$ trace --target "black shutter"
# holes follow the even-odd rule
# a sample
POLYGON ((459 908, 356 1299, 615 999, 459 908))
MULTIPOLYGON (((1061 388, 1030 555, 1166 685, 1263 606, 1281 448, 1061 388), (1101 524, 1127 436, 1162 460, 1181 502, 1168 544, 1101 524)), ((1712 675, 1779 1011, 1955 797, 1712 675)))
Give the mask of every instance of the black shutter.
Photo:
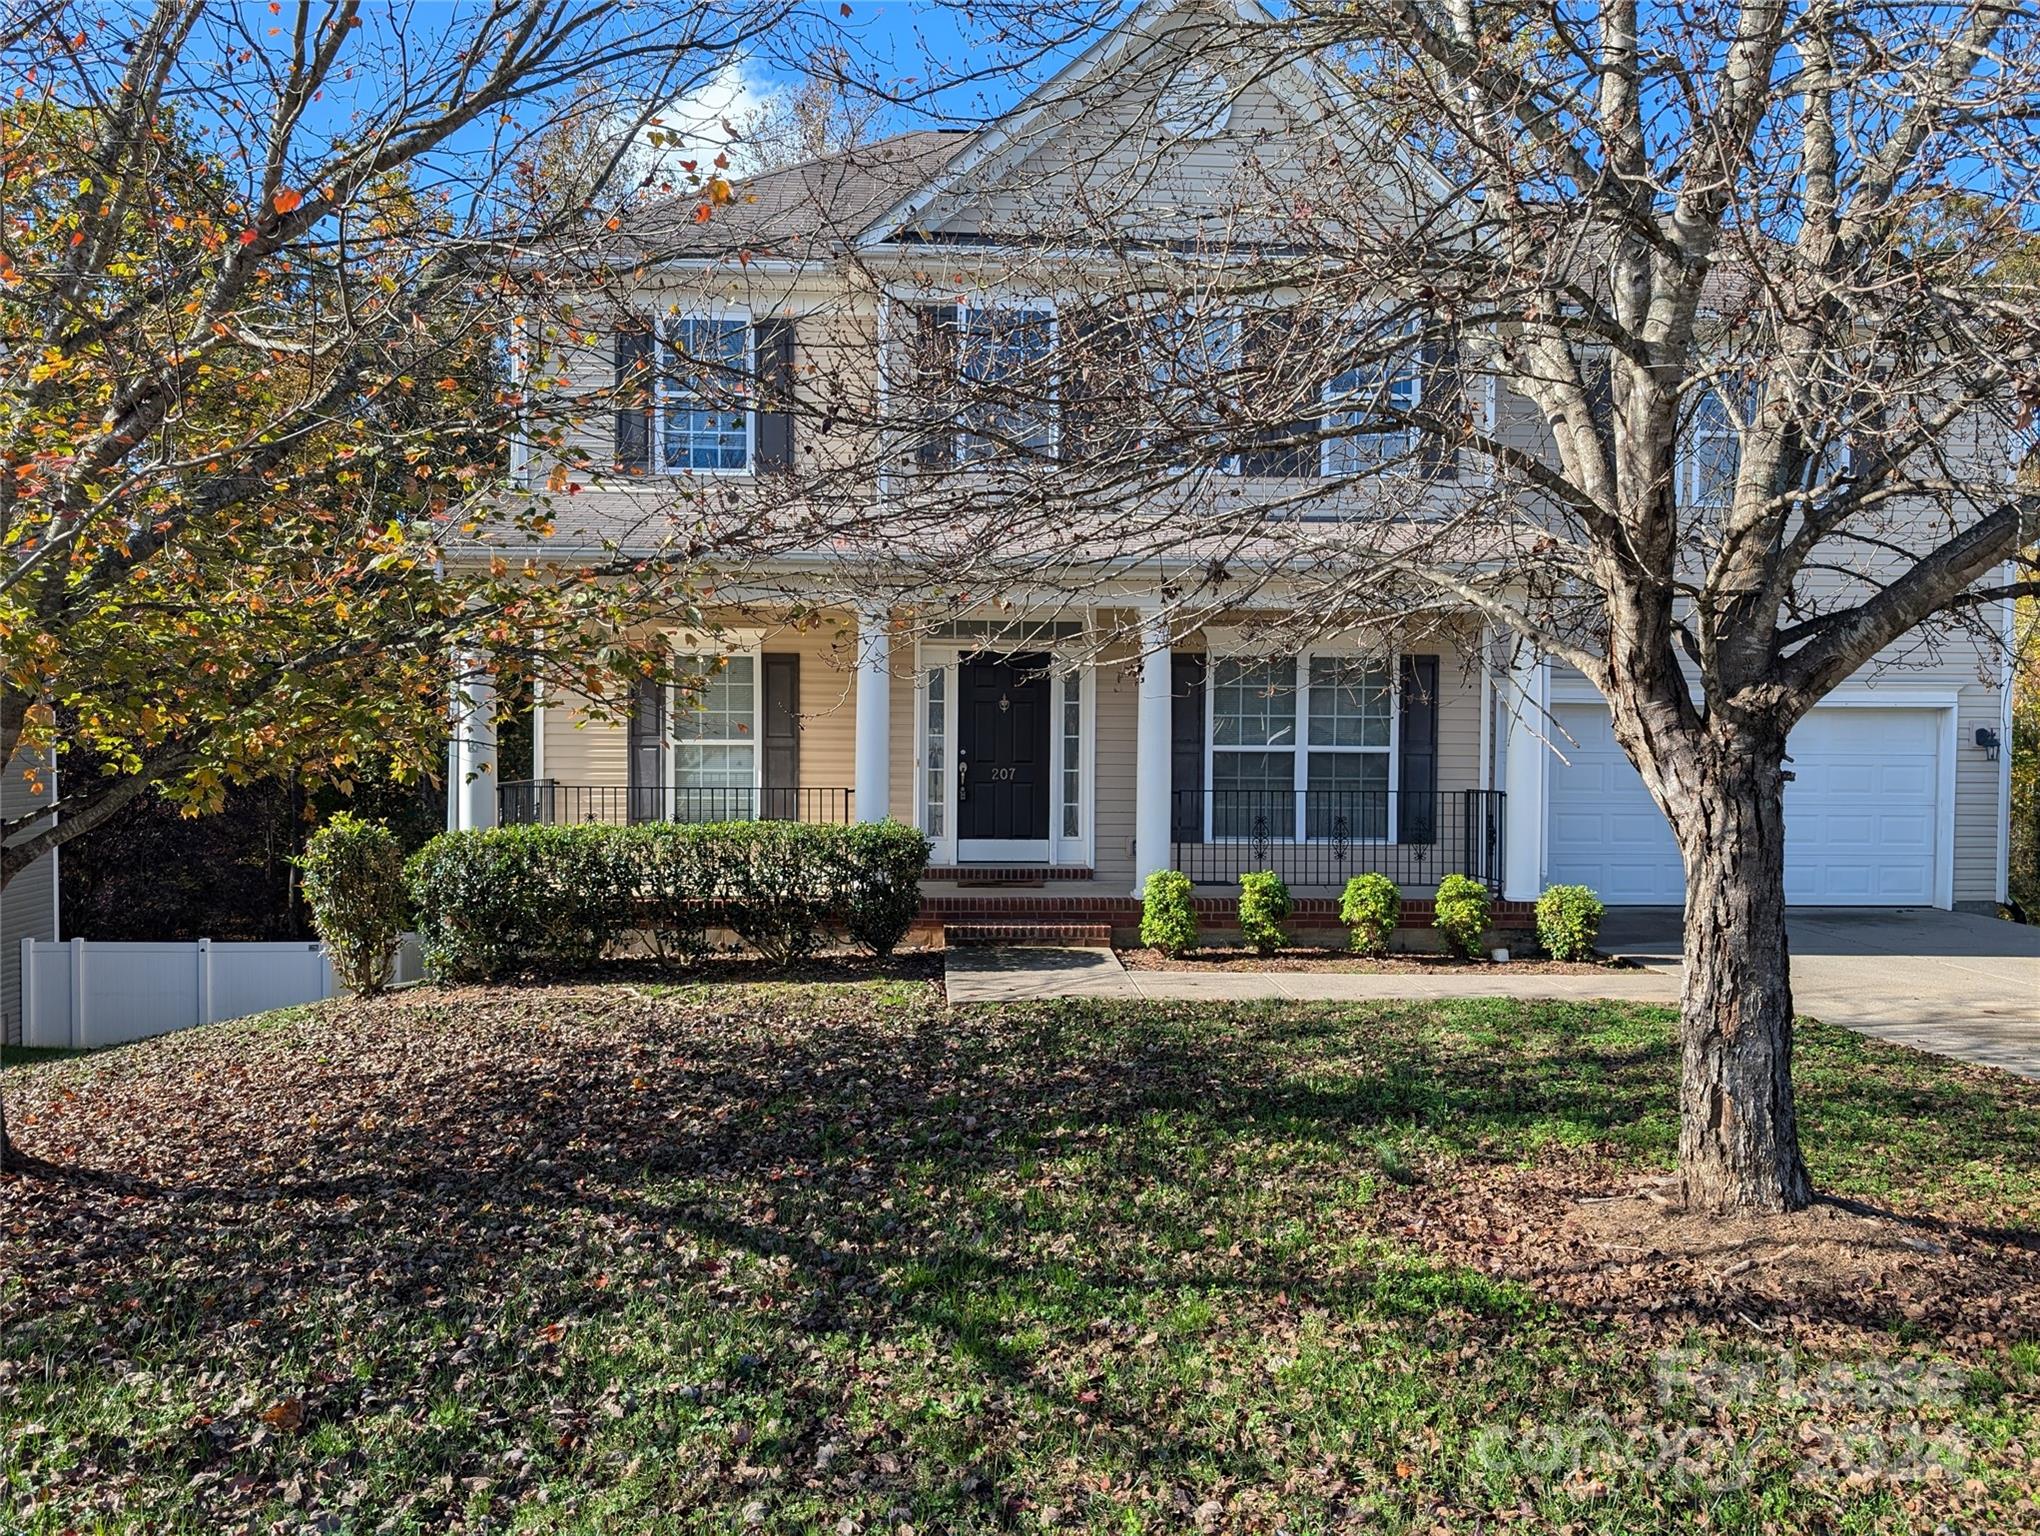
POLYGON ((614 334, 614 361, 617 404, 615 410, 615 465, 620 471, 642 474, 650 471, 653 333, 650 327, 639 321, 620 326, 614 334))
POLYGON ((628 818, 633 822, 661 819, 664 810, 663 743, 665 724, 665 686, 653 680, 640 680, 634 685, 628 727, 627 776, 628 818))
POLYGON ((956 452, 956 436, 953 424, 956 409, 960 342, 958 306, 951 305, 917 306, 914 311, 913 360, 913 402, 922 429, 914 448, 916 462, 930 468, 954 463, 956 452))
POLYGON ((755 422, 756 468, 761 473, 787 472, 793 469, 794 327, 790 318, 763 321, 753 326, 753 348, 756 375, 757 411, 755 422))
POLYGON ((1180 844, 1203 842, 1207 656, 1201 653, 1174 653, 1171 657, 1172 735, 1171 745, 1172 839, 1180 844))
POLYGON ((1060 454, 1066 461, 1107 460, 1121 456, 1139 444, 1140 365, 1134 331, 1124 318, 1090 309, 1066 312, 1060 321, 1064 344, 1060 454))
POLYGON ((1398 787, 1397 840, 1403 843, 1429 844, 1437 841, 1437 783, 1439 658, 1434 655, 1414 655, 1401 658, 1399 682, 1398 787))
POLYGON ((1852 427, 1848 441, 1850 476, 1859 484, 1874 487, 1887 477, 1892 467, 1889 456, 1889 421, 1886 403, 1887 387, 1884 380, 1874 378, 1853 392, 1850 404, 1852 427))
POLYGON ((1317 474, 1319 422, 1314 415, 1279 421, 1266 420, 1296 406, 1296 396, 1305 379, 1314 380, 1322 370, 1315 355, 1320 329, 1310 320, 1279 312, 1257 317, 1243 327, 1240 363, 1242 374, 1242 402, 1252 423, 1238 459, 1240 474, 1250 477, 1303 477, 1317 474))
POLYGON ((1422 348, 1419 408, 1423 414, 1449 424, 1449 431, 1424 433, 1420 458, 1424 473, 1434 479, 1452 480, 1458 477, 1457 442, 1466 407, 1457 346, 1449 342, 1431 342, 1422 348))
POLYGON ((764 717, 763 750, 764 819, 801 820, 799 801, 799 655, 769 653, 762 656, 764 717))

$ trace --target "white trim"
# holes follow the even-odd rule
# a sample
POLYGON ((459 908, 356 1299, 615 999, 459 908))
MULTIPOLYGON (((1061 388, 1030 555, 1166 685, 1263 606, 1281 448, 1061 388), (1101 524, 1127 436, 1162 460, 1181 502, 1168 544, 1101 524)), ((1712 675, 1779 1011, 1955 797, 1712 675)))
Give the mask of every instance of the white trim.
POLYGON ((1207 706, 1204 712, 1204 768, 1203 843, 1221 846, 1253 842, 1249 837, 1218 837, 1214 831, 1216 801, 1214 758, 1219 749, 1230 752, 1285 751, 1292 753, 1292 823, 1289 837, 1272 840, 1299 847, 1333 839, 1311 839, 1308 834, 1309 754, 1314 750, 1353 756, 1386 755, 1388 769, 1383 838, 1365 840, 1393 845, 1399 841, 1397 807, 1400 772, 1400 653, 1371 651, 1349 636, 1289 654, 1272 654, 1252 648, 1213 649, 1207 640, 1207 655, 1214 660, 1288 662, 1294 703, 1294 739, 1290 745, 1216 747, 1216 668, 1208 668, 1206 680, 1207 706), (1309 737, 1309 664, 1317 658, 1378 663, 1386 673, 1389 704, 1389 740, 1383 747, 1314 746, 1309 737))
POLYGON ((947 795, 942 836, 933 838, 932 863, 952 866, 972 863, 1037 863, 1063 867, 1092 867, 1095 859, 1098 797, 1096 767, 1099 672, 1083 638, 1058 641, 1049 639, 1011 651, 999 651, 997 641, 917 639, 914 672, 914 826, 926 830, 928 803, 927 676, 934 670, 943 671, 946 708, 947 795), (959 837, 958 805, 953 791, 960 722, 959 661, 968 654, 1048 654, 1051 664, 1048 838, 1039 840, 964 840, 959 837), (1060 835, 1062 677, 1072 669, 1082 678, 1079 800, 1081 833, 1073 840, 1060 835))
MULTIPOLYGON (((696 631, 674 631, 668 636, 676 663, 683 659, 728 661, 747 657, 752 663, 752 705, 750 738, 690 739, 683 743, 674 730, 679 716, 678 685, 667 685, 661 733, 661 796, 667 821, 679 819, 676 748, 682 744, 715 746, 748 745, 751 750, 750 816, 744 818, 718 817, 713 819, 759 819, 763 802, 763 704, 762 629, 730 630, 710 639, 696 631)), ((696 792, 720 788, 727 792, 728 786, 696 786, 696 792)))
POLYGON ((532 756, 531 779, 539 782, 545 778, 545 742, 547 714, 545 679, 537 678, 533 682, 532 725, 532 756))
MULTIPOLYGON (((2011 790, 2012 744, 2015 727, 2013 701, 2015 683, 2016 605, 2012 597, 2001 598, 2001 647, 1999 687, 1998 766, 1998 794, 1995 820, 1997 852, 1994 880, 1995 900, 2002 905, 2010 901, 2009 866, 2011 851, 2011 790)), ((2016 580, 2016 563, 2008 561, 2003 568, 2006 583, 2016 580)))
POLYGON ((742 468, 671 466, 666 463, 666 416, 669 380, 665 362, 668 323, 676 321, 737 322, 743 338, 742 370, 747 379, 756 380, 755 321, 749 307, 709 301, 694 307, 681 307, 679 301, 659 311, 653 318, 652 391, 648 474, 664 477, 693 476, 715 478, 755 477, 756 471, 757 399, 752 394, 741 412, 745 426, 745 461, 742 468))

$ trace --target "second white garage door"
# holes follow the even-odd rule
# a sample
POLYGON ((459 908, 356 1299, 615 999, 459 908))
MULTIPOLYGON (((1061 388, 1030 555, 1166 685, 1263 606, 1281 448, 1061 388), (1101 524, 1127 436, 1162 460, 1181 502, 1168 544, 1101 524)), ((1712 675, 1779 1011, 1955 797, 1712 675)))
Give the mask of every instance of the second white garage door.
MULTIPOLYGON (((1935 900, 1941 713, 1927 708, 1827 708, 1815 710, 1791 736, 1792 780, 1786 794, 1788 901, 1809 905, 1929 905, 1935 900)), ((1552 883, 1587 883, 1612 904, 1677 904, 1683 900, 1683 870, 1670 831, 1616 742, 1604 706, 1560 704, 1554 711, 1559 725, 1580 745, 1564 748, 1568 763, 1551 763, 1548 861, 1552 883)))

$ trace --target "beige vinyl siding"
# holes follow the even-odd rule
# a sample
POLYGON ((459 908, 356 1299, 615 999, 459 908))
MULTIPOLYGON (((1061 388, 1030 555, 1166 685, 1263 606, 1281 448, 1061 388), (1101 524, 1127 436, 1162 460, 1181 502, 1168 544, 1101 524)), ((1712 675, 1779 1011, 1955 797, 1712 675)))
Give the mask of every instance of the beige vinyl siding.
MULTIPOLYGON (((21 1041, 20 955, 23 938, 52 941, 57 938, 57 890, 58 854, 45 855, 15 877, 0 894, 0 1038, 11 1044, 21 1041)), ((38 771, 39 785, 32 785, 20 759, 0 779, 0 816, 10 818, 50 800, 55 788, 46 766, 38 771)))
POLYGON ((1096 669, 1098 695, 1095 710, 1095 803, 1094 878, 1101 895, 1132 891, 1135 877, 1136 766, 1137 758, 1139 667, 1134 646, 1124 643, 1105 652, 1096 669))
MULTIPOLYGON (((1956 903, 1988 903, 1997 899, 2001 822, 2006 812, 2001 796, 2000 767, 1973 741, 1979 725, 2002 732, 2001 687, 1997 681, 1999 660, 1992 647, 1965 633, 1921 630, 1883 652, 1843 686, 1842 697, 1865 698, 1865 690, 1888 692, 1894 706, 1902 706, 1910 695, 1954 694, 1955 714, 1952 897, 1956 903)), ((1573 698, 1592 691, 1575 668, 1553 664, 1553 691, 1573 698)))
MULTIPOLYGON (((1138 666, 1133 647, 1125 644, 1109 649, 1099 661, 1096 724, 1096 879, 1101 893, 1133 889, 1135 869, 1136 771, 1138 740, 1138 666)), ((1410 644, 1411 654, 1438 654, 1440 683, 1438 784, 1441 793, 1480 788, 1480 683, 1469 657, 1475 643, 1471 638, 1435 637, 1410 644)), ((1205 648, 1202 633, 1182 638, 1174 649, 1194 653, 1205 648)), ((1120 616, 1129 625, 1132 615, 1120 616)))
MULTIPOLYGON (((794 654, 800 658, 800 786, 805 791, 846 790, 854 782, 854 633, 849 615, 828 615, 812 625, 797 629, 737 612, 723 612, 712 617, 730 629, 764 629, 760 650, 766 654, 794 654)), ((585 698, 571 695, 549 698, 544 713, 544 775, 560 785, 625 786, 628 782, 628 732, 622 721, 595 719, 585 698)), ((820 813, 828 798, 817 793, 812 802, 820 813)), ((912 731, 911 702, 906 707, 907 730, 912 731)))

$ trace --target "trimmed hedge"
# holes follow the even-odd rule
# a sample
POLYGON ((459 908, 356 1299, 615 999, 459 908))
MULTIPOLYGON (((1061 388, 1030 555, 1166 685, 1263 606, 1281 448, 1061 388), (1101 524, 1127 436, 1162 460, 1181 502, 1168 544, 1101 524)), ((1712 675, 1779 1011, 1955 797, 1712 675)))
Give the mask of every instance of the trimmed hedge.
POLYGON ((413 856, 405 871, 428 966, 441 979, 458 982, 489 980, 528 971, 555 972, 585 969, 632 931, 647 933, 660 958, 687 964, 708 953, 710 930, 729 928, 775 963, 790 964, 812 953, 826 931, 838 928, 878 955, 890 953, 914 918, 931 845, 921 833, 896 823, 828 826, 762 821, 701 824, 526 826, 443 834, 413 856))
POLYGON ((1285 882, 1272 870, 1244 873, 1239 880, 1238 919, 1243 938, 1258 954, 1269 955, 1287 943, 1287 935, 1283 926, 1291 912, 1290 894, 1285 882))
POLYGON ((1472 877, 1455 873, 1444 876, 1437 888, 1434 906, 1434 925, 1443 935, 1449 951, 1463 958, 1479 958, 1483 938, 1489 926, 1491 898, 1487 888, 1472 877))

